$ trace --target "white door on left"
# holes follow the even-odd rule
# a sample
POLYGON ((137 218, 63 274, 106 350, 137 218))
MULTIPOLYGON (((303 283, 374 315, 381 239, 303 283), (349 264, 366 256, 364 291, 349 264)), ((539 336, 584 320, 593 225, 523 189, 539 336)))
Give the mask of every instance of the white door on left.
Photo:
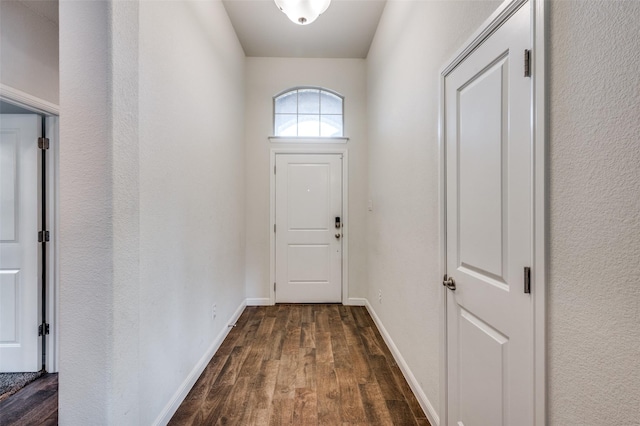
POLYGON ((31 372, 40 370, 38 359, 38 272, 39 268, 38 243, 38 153, 37 142, 41 118, 35 115, 0 115, 0 372, 31 372))

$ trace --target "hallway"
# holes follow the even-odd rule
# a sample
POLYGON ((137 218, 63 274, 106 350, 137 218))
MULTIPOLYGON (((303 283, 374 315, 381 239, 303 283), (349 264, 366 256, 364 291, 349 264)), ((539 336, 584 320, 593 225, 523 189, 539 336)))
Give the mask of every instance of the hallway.
POLYGON ((229 424, 250 425, 287 424, 304 425, 370 424, 381 425, 430 425, 426 418, 394 359, 365 308, 339 305, 277 305, 265 307, 247 307, 234 328, 227 337, 170 422, 171 425, 229 424))

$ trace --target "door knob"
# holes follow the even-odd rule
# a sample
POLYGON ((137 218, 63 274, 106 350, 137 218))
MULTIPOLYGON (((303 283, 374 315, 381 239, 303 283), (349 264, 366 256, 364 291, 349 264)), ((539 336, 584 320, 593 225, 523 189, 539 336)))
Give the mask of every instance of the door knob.
POLYGON ((443 285, 452 290, 453 291, 457 290, 456 289, 456 285, 455 281, 453 277, 448 277, 445 273, 443 280, 443 285))
POLYGON ((335 233, 335 238, 338 239, 340 239, 341 235, 342 234, 338 233, 336 235, 335 233))

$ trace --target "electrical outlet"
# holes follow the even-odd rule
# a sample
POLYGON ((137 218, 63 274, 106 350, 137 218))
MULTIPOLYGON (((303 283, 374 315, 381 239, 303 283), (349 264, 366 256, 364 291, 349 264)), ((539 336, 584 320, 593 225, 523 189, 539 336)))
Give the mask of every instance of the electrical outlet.
POLYGON ((213 304, 212 309, 212 320, 215 320, 217 315, 217 305, 215 304, 213 304))
POLYGON ((379 289, 378 300, 379 298, 379 303, 382 303, 382 291, 383 290, 379 289))

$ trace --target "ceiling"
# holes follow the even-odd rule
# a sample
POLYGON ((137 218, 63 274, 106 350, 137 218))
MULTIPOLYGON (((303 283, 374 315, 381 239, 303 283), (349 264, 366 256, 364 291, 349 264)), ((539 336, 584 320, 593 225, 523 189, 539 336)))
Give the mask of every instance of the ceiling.
POLYGON ((328 9, 314 22, 306 26, 295 25, 278 9, 273 0, 222 0, 246 56, 253 57, 301 57, 332 58, 366 58, 381 15, 385 5, 385 0, 333 0, 328 9))
MULTIPOLYGON (((309 26, 300 26, 293 23, 278 9, 273 0, 222 0, 246 56, 253 57, 305 57, 328 58, 366 58, 372 40, 385 4, 386 0, 333 0, 327 11, 309 26)), ((19 0, 23 4, 38 14, 58 25, 58 0, 19 0)))

